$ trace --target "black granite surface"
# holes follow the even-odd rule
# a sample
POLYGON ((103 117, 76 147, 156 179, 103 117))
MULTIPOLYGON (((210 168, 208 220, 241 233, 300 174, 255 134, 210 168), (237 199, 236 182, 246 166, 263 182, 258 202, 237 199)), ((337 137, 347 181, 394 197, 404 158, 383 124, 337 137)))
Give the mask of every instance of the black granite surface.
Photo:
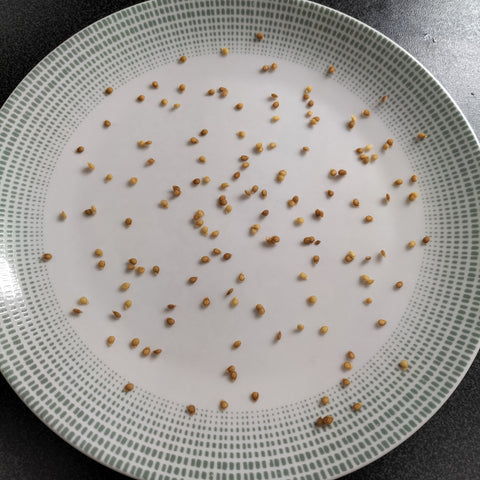
MULTIPOLYGON (((480 0, 324 0, 324 4, 348 14, 375 28, 395 41, 415 57, 444 85, 466 116, 478 136, 480 136, 480 0)), ((345 477, 350 480, 480 480, 480 356, 475 362, 453 395, 432 419, 416 433, 393 451, 367 467, 345 477)), ((41 59, 62 42, 81 29, 109 14, 139 2, 129 0, 0 0, 0 106, 23 78, 41 59)), ((63 441, 31 413, 0 375, 0 480, 45 480, 124 479, 124 476, 112 471, 88 458, 63 441)))

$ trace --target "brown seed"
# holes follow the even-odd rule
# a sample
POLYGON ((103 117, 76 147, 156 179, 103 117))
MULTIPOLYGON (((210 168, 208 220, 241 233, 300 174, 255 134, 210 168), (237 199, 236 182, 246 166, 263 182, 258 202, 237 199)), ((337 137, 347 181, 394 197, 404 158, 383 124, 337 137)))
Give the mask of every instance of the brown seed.
POLYGON ((324 335, 328 332, 329 328, 328 326, 322 326, 319 331, 320 333, 320 334, 324 335))
POLYGON ((318 417, 315 423, 316 427, 321 427, 323 424, 323 419, 322 417, 318 417))
POLYGON ((155 162, 156 161, 152 158, 150 158, 146 161, 146 165, 153 165, 155 162))
POLYGON ((238 376, 237 372, 236 371, 232 371, 231 373, 230 371, 230 377, 232 382, 235 382, 238 376))
POLYGON ((175 324, 175 319, 174 319, 171 317, 167 317, 166 320, 167 325, 172 326, 175 324))
POLYGON ((198 178, 196 178, 191 182, 195 185, 197 185, 201 183, 201 180, 198 178))
POLYGON ((211 233, 211 237, 214 238, 218 237, 220 233, 219 230, 216 230, 211 233))
POLYGON ((304 237, 303 242, 304 244, 309 245, 307 244, 312 244, 315 240, 316 239, 312 236, 308 236, 310 237, 304 237))
POLYGON ((229 260, 232 256, 232 254, 230 253, 225 253, 223 256, 223 257, 225 260, 229 260))
POLYGON ((174 109, 176 109, 180 108, 181 104, 179 103, 175 103, 173 106, 174 109))
POLYGON ((42 258, 43 260, 48 261, 52 259, 52 254, 48 253, 44 253, 42 256, 42 258))
POLYGON ((421 132, 419 134, 418 132, 417 138, 420 140, 422 140, 428 137, 427 136, 425 133, 421 132))
POLYGON ((127 264, 127 270, 130 271, 131 271, 135 270, 135 266, 130 264, 127 264))
POLYGON ((199 142, 199 140, 195 137, 191 137, 190 139, 190 143, 193 144, 198 144, 199 142))
POLYGON ((227 401, 223 400, 221 400, 220 403, 220 408, 223 410, 227 409, 229 405, 227 401))
POLYGON ((321 402, 323 405, 327 405, 329 402, 330 401, 328 396, 324 396, 321 398, 321 402))
POLYGON ((272 70, 276 70, 278 67, 278 65, 274 62, 273 64, 272 62, 271 68, 272 70))
POLYGON ((222 184, 221 182, 220 189, 222 189, 223 190, 228 188, 229 187, 229 183, 227 182, 223 182, 222 184))
POLYGON ((202 129, 200 132, 200 136, 206 136, 208 134, 208 130, 206 129, 202 129))
POLYGON ((131 226, 132 222, 133 222, 132 219, 127 217, 124 222, 127 227, 131 226))
POLYGON ((256 402, 257 401, 259 397, 259 393, 257 392, 252 392, 251 397, 254 402, 256 402))
POLYGON ((202 302, 202 305, 205 307, 209 306, 210 304, 211 303, 209 298, 207 297, 205 297, 202 302))
POLYGON ((352 201, 352 205, 355 207, 359 207, 360 205, 360 203, 358 199, 354 198, 352 201))
POLYGON ((183 93, 186 89, 186 88, 185 84, 180 84, 178 88, 179 92, 183 93))
POLYGON ((318 264, 320 259, 321 258, 317 255, 314 255, 312 258, 312 260, 314 264, 318 264))
POLYGON ((121 314, 117 311, 112 311, 112 313, 115 317, 116 318, 118 319, 121 318, 121 314))
POLYGON ((264 315, 265 313, 265 309, 262 304, 257 304, 255 308, 258 314, 260 315, 264 315))
POLYGON ((97 264, 98 268, 102 270, 103 269, 105 268, 106 262, 104 260, 100 260, 97 264))
POLYGON ((351 370, 353 367, 353 365, 349 362, 348 361, 343 363, 343 368, 346 370, 351 370))
POLYGON ((207 263, 210 262, 210 258, 207 256, 202 256, 201 258, 201 262, 203 263, 207 263))
POLYGON ((133 390, 134 389, 134 385, 131 383, 127 383, 124 388, 124 391, 129 392, 133 390))
POLYGON ((183 55, 179 58, 178 62, 179 60, 179 63, 185 63, 187 61, 187 57, 184 55, 183 55))
POLYGON ((422 243, 425 244, 429 243, 430 242, 430 238, 429 236, 425 236, 422 240, 422 243))
POLYGON ((92 171, 95 170, 95 165, 92 163, 88 162, 87 165, 88 169, 92 171))
POLYGON ((404 359, 400 361, 399 365, 402 369, 402 370, 406 371, 408 369, 409 365, 407 360, 404 359))
POLYGON ((403 286, 403 282, 401 281, 399 281, 395 283, 395 287, 398 289, 402 288, 403 286))
POLYGON ((88 305, 89 303, 88 299, 85 297, 80 297, 78 301, 79 304, 82 305, 88 305))
POLYGON ((216 248, 215 247, 212 251, 212 252, 214 255, 218 255, 222 253, 220 249, 216 248))
POLYGON ((375 153, 371 155, 372 162, 373 161, 374 161, 378 159, 378 154, 375 153))
POLYGON ((352 351, 348 351, 346 355, 347 355, 347 357, 351 359, 355 359, 355 355, 352 351))
POLYGON ((137 99, 138 102, 143 102, 145 100, 145 96, 142 94, 138 96, 137 99))
POLYGON ((383 95, 381 98, 381 102, 384 103, 388 98, 388 96, 387 95, 383 95))
POLYGON ((232 347, 235 349, 239 348, 241 346, 242 342, 240 340, 236 340, 233 344, 232 347))
POLYGON ((299 331, 303 331, 304 329, 304 325, 302 324, 297 324, 297 330, 299 331))
POLYGON ((150 355, 151 351, 151 348, 149 347, 145 347, 142 351, 142 355, 146 357, 146 356, 150 355))
POLYGON ((162 106, 166 106, 168 104, 168 100, 165 98, 163 98, 160 103, 162 106))
POLYGON ((304 223, 304 218, 302 217, 298 217, 295 219, 295 223, 298 225, 300 225, 304 223))
POLYGON ((231 206, 230 204, 226 206, 224 210, 225 214, 229 214, 232 210, 233 206, 232 208, 232 204, 231 206))
POLYGON ((377 322, 377 325, 381 327, 385 326, 387 323, 387 321, 383 319, 379 319, 377 322))
POLYGON ((304 272, 302 272, 299 274, 299 278, 302 280, 306 280, 308 279, 308 275, 304 272))
POLYGON ((111 87, 107 87, 105 91, 105 94, 108 95, 112 93, 113 93, 113 88, 111 87))
POLYGON ((245 169, 249 167, 250 164, 247 162, 243 162, 241 166, 245 169))
POLYGON ((387 193, 385 196, 386 203, 387 202, 389 202, 391 198, 389 194, 387 193))
POLYGON ((337 170, 333 169, 331 169, 329 173, 331 175, 329 176, 335 177, 337 174, 337 170))
POLYGON ((129 180, 130 185, 132 185, 132 186, 137 184, 138 180, 138 178, 136 177, 131 177, 129 180))
POLYGON ((263 65, 262 70, 263 71, 265 72, 269 70, 270 68, 270 66, 268 65, 263 65))
POLYGON ((371 215, 367 215, 365 218, 365 222, 367 222, 368 223, 373 221, 373 217, 371 215))
POLYGON ((225 56, 229 54, 229 49, 226 47, 222 47, 221 50, 221 54, 225 56))
POLYGON ((226 293, 226 296, 230 295, 234 290, 233 288, 229 288, 226 293))
POLYGON ((418 198, 418 194, 417 192, 414 192, 410 193, 408 197, 409 201, 414 201, 418 198))
POLYGON ((263 215, 261 216, 268 216, 269 212, 269 210, 265 209, 267 210, 263 210, 261 214, 263 215))
POLYGON ((323 418, 323 424, 326 425, 330 425, 332 424, 334 420, 333 416, 329 415, 323 418))
POLYGON ((129 309, 132 305, 132 301, 130 300, 126 300, 123 305, 125 310, 129 309))
POLYGON ((307 302, 311 305, 315 304, 317 301, 317 297, 313 295, 314 296, 311 296, 307 298, 307 302))
POLYGON ((227 88, 223 87, 221 87, 220 86, 219 91, 222 97, 226 97, 227 96, 229 92, 227 88))
POLYGON ((355 152, 359 154, 363 154, 364 150, 363 148, 359 147, 357 148, 356 148, 355 152))
POLYGON ((133 338, 131 341, 130 346, 131 344, 131 348, 135 348, 139 345, 140 341, 138 338, 133 338))
POLYGON ((194 405, 188 405, 187 407, 187 411, 190 415, 194 415, 196 413, 196 409, 194 405))
POLYGON ((278 108, 280 104, 279 101, 275 101, 274 103, 273 101, 272 108, 276 109, 277 108, 278 108))
POLYGON ((161 200, 160 202, 160 206, 165 209, 168 209, 169 207, 168 201, 166 200, 161 200))
POLYGON ((362 403, 360 402, 356 403, 352 406, 352 407, 354 411, 359 411, 362 407, 362 403))
POLYGON ((282 334, 280 330, 278 333, 277 331, 276 338, 278 342, 282 337, 282 334))
POLYGON ((109 127, 111 126, 111 122, 108 120, 104 120, 104 127, 108 128, 109 127))
POLYGON ((344 176, 347 175, 347 171, 344 169, 340 169, 338 172, 338 173, 340 176, 344 176))
POLYGON ((158 87, 159 85, 157 81, 152 81, 152 84, 151 84, 154 89, 158 89, 158 87))
POLYGON ((158 355, 162 353, 162 349, 158 348, 159 349, 156 349, 152 352, 156 355, 158 355))
POLYGON ((256 35, 256 38, 259 40, 263 40, 264 38, 264 34, 260 32, 259 31, 256 35))
MULTIPOLYGON (((364 164, 368 164, 370 162, 370 158, 369 156, 365 154, 361 154, 359 157, 359 158, 364 164)), ((372 156, 373 158, 373 155, 372 156)))
POLYGON ((414 183, 418 181, 418 178, 416 174, 415 174, 411 176, 410 180, 413 184, 414 183))
POLYGON ((171 310, 175 309, 176 305, 174 304, 168 304, 167 307, 167 309, 171 310))
POLYGON ((349 379, 345 378, 343 378, 342 381, 343 386, 349 386, 351 382, 350 381, 349 379))
POLYGON ((83 313, 83 311, 77 308, 73 308, 72 311, 72 313, 77 314, 77 315, 83 313))
POLYGON ((199 163, 206 163, 206 157, 202 155, 202 156, 199 157, 198 160, 199 163))
POLYGON ((176 196, 180 196, 182 192, 181 191, 180 187, 176 185, 173 185, 172 187, 173 195, 176 196))
POLYGON ((189 281, 190 284, 194 284, 197 281, 198 277, 192 276, 194 277, 190 277, 188 281, 189 281))
POLYGON ((403 180, 402 179, 398 179, 393 182, 393 183, 395 186, 399 186, 403 184, 403 180))
POLYGON ((207 91, 207 95, 211 96, 215 94, 215 90, 214 89, 210 89, 207 91))
POLYGON ((125 291, 129 289, 130 287, 130 283, 126 282, 122 283, 120 287, 121 289, 121 290, 125 291))
POLYGON ((333 197, 334 195, 334 191, 333 191, 329 189, 328 191, 327 189, 327 194, 329 197, 333 197))
POLYGON ((368 305, 369 304, 373 303, 373 299, 370 297, 369 297, 365 299, 364 302, 364 303, 368 305))
POLYGON ((331 74, 333 74, 335 72, 335 68, 332 64, 328 69, 328 73, 331 74))
POLYGON ((314 106, 314 102, 313 100, 309 100, 307 103, 308 107, 310 107, 314 106))

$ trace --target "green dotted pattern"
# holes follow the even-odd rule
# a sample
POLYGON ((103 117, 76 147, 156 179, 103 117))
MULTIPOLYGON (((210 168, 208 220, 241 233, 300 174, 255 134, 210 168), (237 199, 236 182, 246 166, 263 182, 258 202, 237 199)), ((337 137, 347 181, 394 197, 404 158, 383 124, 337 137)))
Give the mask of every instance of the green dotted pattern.
POLYGON ((464 375, 478 349, 480 337, 479 239, 480 148, 466 121, 443 89, 414 59, 382 35, 351 18, 315 4, 294 0, 185 0, 156 0, 123 10, 96 23, 65 42, 41 62, 16 89, 0 112, 0 287, 0 370, 27 405, 52 429, 77 448, 97 460, 135 478, 165 480, 182 478, 209 479, 331 479, 356 469, 392 449, 427 421, 447 398, 464 375), (119 87, 140 74, 176 60, 183 54, 191 56, 217 54, 224 44, 235 54, 272 56, 280 65, 285 58, 324 74, 331 63, 336 66, 335 80, 361 98, 386 124, 420 178, 419 189, 425 215, 425 232, 433 238, 424 253, 416 288, 398 328, 374 358, 353 376, 350 388, 333 387, 327 392, 277 409, 240 412, 200 411, 191 419, 179 405, 138 388, 130 394, 120 393, 126 380, 96 359, 70 326, 55 297, 45 265, 37 260, 43 252, 43 222, 50 177, 66 142, 88 113, 102 100, 105 86, 119 87), (332 427, 314 429, 314 419, 324 411, 318 407, 319 395, 327 394, 333 399, 327 411, 336 418, 332 427), (405 356, 412 366, 408 372, 401 372, 396 363, 405 356), (365 406, 360 412, 352 412, 351 405, 361 397, 365 406), (428 139, 420 143, 415 139, 418 131, 428 131, 428 139), (378 103, 383 93, 389 93, 388 109, 378 103), (254 37, 261 30, 266 39, 259 43, 254 37))

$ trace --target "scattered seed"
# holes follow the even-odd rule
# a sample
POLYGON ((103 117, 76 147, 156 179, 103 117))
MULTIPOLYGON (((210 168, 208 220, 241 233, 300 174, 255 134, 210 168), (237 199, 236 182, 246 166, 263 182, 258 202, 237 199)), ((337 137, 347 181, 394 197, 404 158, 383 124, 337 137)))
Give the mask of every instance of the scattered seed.
POLYGON ((362 407, 362 403, 360 402, 356 403, 352 406, 352 407, 354 411, 359 411, 362 407))
POLYGON ((216 230, 211 233, 211 237, 214 238, 218 237, 220 233, 219 230, 216 230))
POLYGON ((364 274, 359 278, 367 285, 372 285, 374 283, 374 279, 370 278, 368 275, 364 274))
POLYGON ((278 331, 276 335, 276 339, 277 341, 281 340, 282 336, 282 335, 281 331, 278 331))
POLYGON ((233 288, 229 288, 226 293, 226 296, 230 295, 234 290, 233 288))
POLYGON ((269 143, 268 147, 269 149, 273 149, 277 147, 277 143, 273 142, 269 143))
POLYGON ((263 65, 262 70, 263 71, 265 72, 269 70, 270 68, 270 66, 268 65, 263 65))
POLYGON ((351 370, 353 367, 353 365, 349 362, 348 361, 343 363, 343 368, 346 370, 351 370))
POLYGON ((264 315, 265 313, 265 309, 262 304, 257 304, 255 308, 258 314, 260 315, 264 315))
POLYGON ((303 242, 306 246, 307 245, 314 243, 315 239, 313 236, 308 236, 310 237, 304 237, 303 242))
POLYGON ((259 40, 263 40, 264 38, 264 37, 263 33, 259 32, 256 34, 256 38, 259 40))
POLYGON ((142 351, 142 355, 145 357, 149 355, 150 355, 151 351, 151 348, 149 347, 145 347, 142 351))
MULTIPOLYGON (((208 228, 207 226, 203 226, 200 231, 201 231, 201 232, 204 236, 208 236, 208 228)), ((203 222, 201 219, 200 221, 203 223, 203 222)))
POLYGON ((275 109, 279 107, 280 104, 278 100, 274 102, 273 101, 272 108, 274 108, 275 109))
POLYGON ((212 252, 214 255, 218 255, 222 253, 220 249, 216 248, 215 247, 212 251, 212 252))
POLYGON ((308 275, 304 272, 302 272, 299 274, 299 278, 302 280, 306 280, 308 279, 308 275))
POLYGON ((188 281, 189 281, 190 284, 194 284, 197 280, 199 278, 195 276, 191 276, 193 277, 190 277, 188 281))
POLYGON ((160 202, 160 206, 165 209, 168 209, 169 207, 168 201, 166 200, 161 200, 160 202))
POLYGON ((335 177, 337 174, 337 170, 333 169, 331 169, 329 173, 331 175, 329 176, 335 177))
POLYGON ((297 330, 299 331, 303 331, 304 329, 304 325, 302 324, 297 324, 297 330))
POLYGON ((138 180, 138 178, 136 177, 131 177, 129 180, 130 185, 132 185, 132 186, 137 184, 138 180))
POLYGON ((410 193, 408 197, 409 201, 413 202, 414 201, 418 198, 418 194, 417 192, 413 192, 411 193, 410 193))
POLYGON ((83 311, 77 308, 73 308, 72 311, 72 313, 77 314, 77 315, 83 313, 83 311))
POLYGON ((100 260, 97 264, 98 268, 101 270, 103 270, 105 268, 106 262, 104 260, 100 260))
POLYGON ((313 115, 313 111, 310 110, 306 112, 306 116, 308 117, 312 117, 313 115))
POLYGON ((44 253, 42 256, 42 258, 43 260, 48 261, 52 259, 53 258, 52 254, 48 253, 44 253))
POLYGON ((229 92, 227 88, 223 87, 219 87, 219 91, 222 97, 226 97, 227 96, 229 92))
POLYGON ((232 346, 235 350, 236 349, 240 347, 242 343, 240 340, 236 340, 236 342, 235 340, 232 346))
MULTIPOLYGON (((239 303, 239 299, 236 297, 234 297, 231 301, 231 305, 233 306, 237 306, 239 303)), ((228 296, 228 293, 227 294, 228 296)))
POLYGON ((89 303, 89 302, 87 298, 83 296, 79 298, 78 303, 81 305, 88 305, 89 303))
POLYGON ((320 333, 320 334, 324 335, 328 332, 329 328, 328 326, 322 326, 319 331, 320 333))
POLYGON ((381 98, 381 102, 384 103, 388 98, 388 96, 387 95, 383 95, 381 98))
POLYGON ((168 304, 167 307, 168 310, 171 310, 175 309, 176 305, 174 304, 168 304))
POLYGON ((331 74, 333 74, 335 72, 335 68, 332 64, 328 69, 328 73, 331 74))
POLYGON ((190 143, 193 144, 198 144, 199 142, 199 140, 195 137, 191 137, 190 139, 190 143))
POLYGON ((180 84, 178 88, 179 92, 183 93, 186 89, 186 88, 185 84, 180 84))
POLYGON ((210 304, 211 303, 209 298, 207 297, 205 297, 202 302, 202 304, 204 307, 208 307, 210 304))
POLYGON ((129 282, 125 282, 121 284, 121 287, 120 285, 121 290, 125 291, 129 289, 130 288, 130 284, 129 282))
POLYGON ((355 125, 357 120, 355 116, 353 115, 351 115, 351 120, 347 123, 349 124, 347 124, 350 129, 353 129, 355 125))
POLYGON ((204 176, 203 178, 203 182, 204 184, 208 184, 210 181, 211 180, 209 176, 204 176))
POLYGON ((127 227, 130 227, 133 221, 131 218, 127 217, 124 222, 127 227))
POLYGON ((338 173, 340 176, 344 176, 347 175, 347 171, 344 169, 340 169, 338 172, 338 173))
POLYGON ((349 379, 345 378, 343 378, 342 381, 343 386, 349 386, 351 382, 350 381, 349 379))
POLYGON ((418 181, 418 178, 416 174, 415 174, 411 176, 410 180, 413 184, 414 183, 418 181))
POLYGON ((408 248, 414 248, 416 244, 416 241, 414 240, 410 241, 409 241, 407 245, 408 248))
POLYGON ((165 98, 163 98, 160 103, 162 106, 166 106, 168 104, 168 100, 165 98))
POLYGON ((318 264, 320 259, 321 258, 317 255, 314 255, 312 258, 312 260, 314 264, 318 264))
POLYGON ((430 242, 430 238, 429 236, 425 236, 422 240, 422 243, 425 244, 429 243, 430 242))
POLYGON ((145 99, 145 95, 142 94, 138 96, 136 100, 139 102, 143 102, 145 99))
POLYGON ((134 385, 131 383, 127 383, 124 388, 124 391, 129 392, 133 390, 134 389, 134 385))
POLYGON ((210 258, 207 256, 202 256, 201 258, 201 262, 203 263, 207 263, 210 262, 210 258))
POLYGON ((369 297, 365 299, 364 302, 365 304, 369 304, 373 303, 373 299, 370 297, 369 297))
POLYGON ((389 202, 391 198, 389 194, 388 193, 385 195, 385 199, 387 203, 389 202))
POLYGON ((314 102, 313 100, 309 100, 307 103, 307 106, 310 107, 314 106, 314 102))
POLYGON ((333 416, 329 415, 323 418, 323 424, 326 425, 330 425, 332 424, 334 420, 333 416))
POLYGON ((179 60, 179 63, 185 63, 187 61, 187 57, 184 55, 183 55, 179 58, 178 62, 179 60))
POLYGON ((167 325, 172 326, 175 324, 175 320, 171 317, 167 317, 166 320, 167 325))
POLYGON ((229 54, 229 49, 226 47, 222 47, 221 50, 221 54, 225 56, 229 54))
POLYGON ((113 94, 113 88, 111 87, 107 87, 105 91, 105 94, 110 95, 112 92, 113 94))
POLYGON ((162 353, 162 349, 158 348, 159 349, 156 349, 152 352, 156 355, 158 355, 162 353))
POLYGON ((230 253, 225 253, 223 256, 224 260, 229 260, 232 256, 232 254, 230 253))
POLYGON ((111 181, 113 179, 113 175, 111 174, 107 174, 105 178, 105 182, 107 183, 111 181))
POLYGON ((367 222, 368 223, 373 221, 373 217, 371 215, 367 215, 365 218, 365 222, 367 222))
POLYGON ((265 209, 267 210, 264 210, 261 212, 262 216, 268 216, 269 212, 269 210, 265 209))
POLYGON ((399 365, 402 369, 402 370, 406 371, 408 369, 409 365, 407 360, 404 359, 400 361, 399 365))
POLYGON ((215 94, 215 90, 214 89, 210 89, 207 91, 207 95, 211 96, 215 94))
POLYGON ((402 288, 403 286, 403 282, 401 281, 399 281, 395 283, 395 287, 398 289, 402 288))
POLYGON ((280 116, 276 115, 274 117, 273 115, 271 120, 274 122, 276 122, 280 120, 280 116))
POLYGON ((174 109, 176 109, 180 108, 181 104, 179 103, 175 103, 173 106, 174 109))
POLYGON ((330 401, 328 396, 324 396, 321 398, 321 402, 323 405, 327 405, 329 402, 330 401))
POLYGON ((132 306, 132 302, 131 300, 127 300, 125 301, 123 306, 125 310, 130 308, 132 306))
POLYGON ((152 141, 150 140, 144 141, 146 140, 140 140, 137 142, 139 147, 145 148, 152 144, 152 141))
POLYGON ((422 140, 428 137, 427 136, 425 133, 421 132, 419 134, 418 132, 417 138, 420 140, 422 140))
POLYGON ((202 156, 199 157, 198 160, 199 163, 206 163, 206 157, 202 155, 202 156))
POLYGON ((295 219, 295 223, 299 225, 303 224, 304 222, 304 218, 302 217, 298 217, 295 219))
POLYGON ((92 171, 95 169, 95 165, 93 163, 89 162, 87 164, 88 169, 92 171))
POLYGON ((245 279, 246 278, 244 273, 240 273, 238 276, 238 281, 243 282, 245 279))
POLYGON ((279 236, 275 235, 274 236, 265 238, 265 242, 270 245, 274 245, 280 242, 280 240, 279 236))
POLYGON ((232 205, 228 204, 225 208, 224 210, 225 214, 229 214, 232 210, 233 206, 232 208, 232 205))
POLYGON ((398 179, 394 181, 393 184, 393 185, 398 186, 402 185, 403 184, 403 180, 402 179, 398 179))
POLYGON ((140 341, 138 338, 133 338, 131 341, 130 346, 131 344, 131 348, 135 348, 139 345, 140 341))
POLYGON ((116 318, 118 319, 121 318, 121 314, 117 311, 112 311, 112 313, 115 317, 116 318))
POLYGON ((220 403, 220 408, 223 410, 227 409, 229 405, 227 401, 223 400, 221 400, 220 403))
POLYGON ((375 153, 371 155, 371 160, 374 161, 378 159, 378 154, 375 153))
POLYGON ((188 405, 187 407, 187 411, 190 415, 194 415, 196 413, 196 409, 194 405, 188 405))
POLYGON ((195 178, 192 182, 192 184, 197 185, 201 183, 201 180, 199 178, 195 178))
POLYGON ((172 188, 173 195, 176 197, 181 195, 182 192, 181 191, 180 187, 176 185, 173 185, 172 188))
POLYGON ((377 322, 377 325, 381 327, 385 326, 387 323, 387 321, 383 319, 379 319, 377 322))
POLYGON ((334 195, 334 191, 333 191, 329 189, 328 191, 327 189, 327 194, 329 197, 333 197, 334 195))

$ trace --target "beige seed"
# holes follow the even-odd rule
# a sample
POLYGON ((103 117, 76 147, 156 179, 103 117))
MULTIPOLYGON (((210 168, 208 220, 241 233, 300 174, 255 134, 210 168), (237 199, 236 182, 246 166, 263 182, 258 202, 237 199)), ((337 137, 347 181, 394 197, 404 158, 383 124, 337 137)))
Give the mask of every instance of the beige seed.
POLYGON ((161 200, 160 205, 162 208, 167 209, 169 208, 169 205, 167 200, 161 200))
POLYGON ((115 336, 109 336, 107 339, 107 344, 110 346, 114 344, 112 343, 114 343, 116 339, 115 336))
POLYGON ((280 116, 276 115, 274 116, 272 116, 271 120, 274 122, 278 122, 280 120, 280 116))
POLYGON ((174 196, 180 196, 182 192, 181 191, 180 187, 176 185, 173 185, 172 187, 172 191, 174 196))
POLYGON ((378 159, 378 157, 379 159, 378 154, 375 153, 371 155, 372 162, 373 161, 374 161, 378 159))
POLYGON ((297 330, 299 331, 303 331, 304 329, 304 325, 302 324, 297 324, 297 330))
POLYGON ((308 117, 312 117, 313 115, 313 111, 310 110, 306 112, 306 116, 308 117))
POLYGON ((323 405, 327 405, 329 402, 330 401, 328 396, 324 396, 321 398, 321 402, 323 405))
POLYGON ((377 322, 377 325, 381 327, 385 326, 387 323, 387 321, 383 319, 379 319, 377 322))
POLYGON ((409 365, 407 360, 404 359, 399 362, 399 366, 403 369, 402 370, 406 371, 408 369, 409 365))
POLYGON ((356 402, 358 403, 355 403, 352 407, 354 411, 359 411, 362 407, 362 403, 360 402, 356 402))
POLYGON ((418 132, 417 138, 420 140, 422 140, 428 137, 427 136, 425 133, 421 132, 419 134, 418 132))
POLYGON ((269 143, 268 147, 269 149, 273 149, 277 147, 277 143, 273 142, 269 143))
POLYGON ((300 225, 304 223, 304 218, 302 217, 298 217, 295 219, 295 223, 298 225, 300 225))
POLYGON ((202 302, 202 304, 204 307, 208 307, 210 304, 211 303, 209 298, 207 297, 205 297, 202 302))
POLYGON ((368 109, 364 109, 366 110, 363 110, 362 114, 363 116, 368 118, 370 115, 370 111, 368 109))
POLYGON ((227 409, 229 405, 227 401, 223 400, 221 400, 220 403, 220 407, 222 410, 226 410, 227 409))
POLYGON ((416 244, 416 241, 414 240, 410 241, 409 241, 407 245, 408 248, 414 248, 416 244))
POLYGON ((299 278, 302 280, 306 280, 308 279, 308 275, 304 272, 302 272, 299 274, 299 278))
POLYGON ((399 186, 403 184, 403 180, 402 179, 398 179, 393 182, 393 183, 395 186, 399 186))
POLYGON ((134 389, 134 385, 131 383, 127 383, 124 388, 124 391, 129 392, 133 390, 134 389))
POLYGON ((332 64, 328 69, 328 73, 331 74, 333 74, 335 72, 335 68, 332 64))
POLYGON ((179 103, 175 103, 173 106, 174 109, 176 109, 180 108, 181 104, 179 103))
POLYGON ((234 297, 231 301, 231 305, 233 306, 237 306, 239 303, 239 299, 236 297, 234 297))
POLYGON ((207 263, 210 262, 210 258, 207 256, 202 256, 201 258, 201 262, 203 263, 207 263))
POLYGON ((268 65, 263 65, 262 70, 264 72, 268 71, 270 68, 270 66, 268 65))
POLYGON ((207 226, 203 226, 200 230, 203 235, 206 236, 208 235, 208 228, 207 226))
POLYGON ((335 177, 337 174, 337 170, 333 169, 331 169, 329 173, 331 175, 329 176, 335 177))
POLYGON ((349 362, 348 361, 343 363, 343 368, 346 370, 351 370, 353 367, 353 365, 349 362))
POLYGON ((158 275, 160 270, 159 266, 155 265, 152 268, 152 272, 156 275, 158 275))
POLYGON ((229 214, 232 210, 233 206, 232 208, 232 204, 231 206, 230 204, 226 206, 224 210, 225 214, 229 214))
POLYGON ((112 311, 112 313, 116 319, 117 319, 121 318, 121 314, 117 311, 112 311))
POLYGON ((145 357, 149 355, 150 355, 151 351, 151 348, 149 347, 145 347, 142 351, 142 355, 145 357))
POLYGON ((139 345, 140 341, 138 338, 133 338, 131 341, 130 346, 131 344, 131 348, 135 348, 139 345))
POLYGON ((329 328, 328 326, 322 326, 319 331, 320 333, 320 334, 324 335, 328 332, 329 328))
POLYGON ((97 264, 98 268, 101 270, 103 270, 105 268, 106 262, 104 260, 100 260, 97 264))
POLYGON ((368 305, 369 304, 373 303, 373 299, 370 297, 369 297, 365 299, 364 302, 364 303, 368 305))
POLYGON ((184 55, 183 55, 179 58, 178 62, 179 60, 179 63, 185 63, 187 61, 187 57, 184 55))
POLYGON ((236 340, 236 342, 235 340, 232 346, 235 350, 236 349, 240 347, 242 343, 240 340, 236 340))
POLYGON ((83 296, 79 298, 78 303, 81 305, 88 305, 89 303, 89 302, 87 298, 83 296))
POLYGON ((129 180, 130 185, 132 185, 132 186, 137 184, 138 180, 138 178, 136 177, 131 177, 129 180))
POLYGON ((229 54, 229 49, 226 47, 222 47, 221 50, 221 54, 225 56, 229 54))
POLYGON ((314 296, 311 296, 307 298, 307 302, 312 305, 316 303, 317 301, 317 297, 313 295, 314 296))
POLYGON ((418 198, 418 194, 417 192, 413 192, 411 193, 410 193, 408 197, 409 201, 413 202, 414 201, 418 198))
POLYGON ((373 147, 373 145, 371 144, 369 144, 365 146, 365 151, 369 152, 373 147))
POLYGON ((373 221, 373 217, 371 215, 367 215, 365 218, 365 222, 367 222, 368 223, 373 221))
POLYGON ((125 291, 129 289, 130 287, 130 283, 126 282, 122 283, 120 287, 121 289, 121 290, 125 291))
POLYGON ((132 305, 132 301, 131 300, 127 300, 125 301, 123 306, 125 310, 129 309, 132 305))
POLYGON ((87 165, 88 169, 92 171, 95 170, 95 165, 92 163, 88 162, 87 165))
POLYGON ((107 183, 111 181, 113 179, 113 175, 111 174, 107 174, 105 178, 105 182, 107 183))
POLYGON ((202 178, 204 184, 208 184, 210 181, 211 180, 209 176, 204 176, 203 179, 202 178))
POLYGON ((243 282, 245 279, 246 278, 244 273, 240 273, 238 276, 238 280, 239 282, 243 282))
POLYGON ((186 88, 185 84, 180 84, 178 88, 179 92, 183 93, 186 89, 186 88))
POLYGON ((211 236, 212 238, 216 238, 218 237, 220 233, 219 230, 214 230, 216 231, 211 232, 211 236))

